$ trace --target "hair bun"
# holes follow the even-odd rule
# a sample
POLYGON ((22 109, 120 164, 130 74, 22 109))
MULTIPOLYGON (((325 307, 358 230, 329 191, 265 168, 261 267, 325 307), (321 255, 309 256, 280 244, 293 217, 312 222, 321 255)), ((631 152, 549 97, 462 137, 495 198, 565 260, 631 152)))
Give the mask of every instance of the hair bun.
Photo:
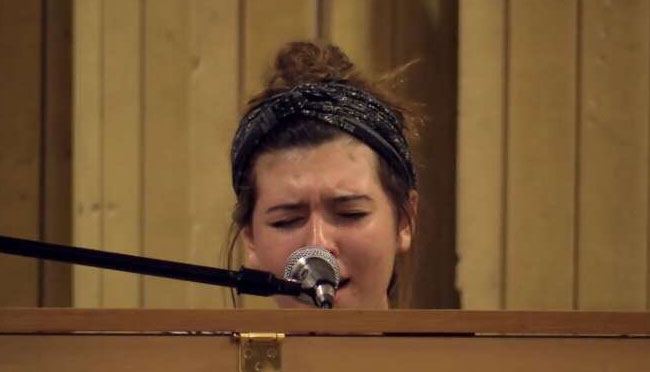
POLYGON ((289 88, 302 83, 329 80, 338 80, 347 79, 354 72, 355 68, 354 64, 350 61, 346 54, 337 47, 330 45, 320 45, 309 42, 291 42, 281 49, 276 58, 275 65, 275 70, 269 84, 269 88, 273 89, 282 88, 289 88))

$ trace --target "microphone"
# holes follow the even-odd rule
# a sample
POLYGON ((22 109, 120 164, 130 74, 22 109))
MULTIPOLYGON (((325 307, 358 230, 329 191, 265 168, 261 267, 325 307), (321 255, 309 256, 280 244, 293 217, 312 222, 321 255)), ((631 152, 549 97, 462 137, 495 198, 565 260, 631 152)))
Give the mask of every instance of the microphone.
POLYGON ((323 248, 314 246, 302 248, 292 253, 287 261, 284 279, 280 279, 271 273, 242 267, 239 271, 235 271, 177 262, 68 246, 37 241, 9 237, 0 235, 0 253, 10 254, 115 270, 134 273, 236 288, 237 292, 261 296, 284 295, 293 296, 304 302, 323 308, 333 308, 335 293, 339 283, 339 265, 333 255, 323 248))
POLYGON ((288 258, 286 262, 284 276, 285 280, 295 281, 301 283, 303 291, 297 298, 301 301, 309 304, 313 304, 320 308, 332 308, 334 303, 335 294, 339 284, 340 278, 340 269, 337 261, 331 253, 322 247, 314 246, 308 246, 294 251, 288 258))

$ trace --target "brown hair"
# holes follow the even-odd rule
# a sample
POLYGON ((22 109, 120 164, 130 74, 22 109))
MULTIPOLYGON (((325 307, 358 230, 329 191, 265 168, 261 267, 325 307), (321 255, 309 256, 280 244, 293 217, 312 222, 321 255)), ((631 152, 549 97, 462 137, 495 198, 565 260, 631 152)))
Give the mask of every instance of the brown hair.
MULTIPOLYGON (((259 105, 269 98, 279 93, 287 91, 300 84, 336 81, 368 92, 390 108, 399 118, 400 129, 411 142, 417 137, 416 127, 421 121, 413 105, 397 98, 391 91, 391 85, 404 67, 371 83, 362 77, 348 57, 336 46, 313 42, 291 42, 284 46, 277 55, 273 72, 266 85, 266 89, 251 99, 245 112, 259 105)), ((320 145, 346 135, 343 131, 315 119, 296 118, 284 123, 281 130, 273 131, 267 134, 256 148, 246 168, 243 185, 237 195, 237 202, 233 212, 228 255, 228 267, 232 266, 232 257, 236 241, 242 229, 250 225, 256 200, 255 176, 253 170, 257 158, 262 154, 293 147, 308 147, 320 145)), ((409 196, 413 186, 381 157, 377 156, 379 165, 378 174, 382 186, 392 203, 398 222, 404 217, 413 230, 408 212, 409 196)), ((395 274, 388 289, 394 288, 395 274)))

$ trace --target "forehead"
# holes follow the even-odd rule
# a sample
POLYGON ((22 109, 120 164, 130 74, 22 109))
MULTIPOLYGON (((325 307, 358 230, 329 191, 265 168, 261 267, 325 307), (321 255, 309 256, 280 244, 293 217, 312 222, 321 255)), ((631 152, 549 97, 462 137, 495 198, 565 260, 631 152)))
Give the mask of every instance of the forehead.
POLYGON ((377 171, 378 163, 376 154, 366 145, 349 138, 340 138, 317 146, 303 147, 296 147, 284 150, 279 150, 261 155, 257 160, 254 168, 259 201, 268 196, 296 196, 300 192, 311 191, 333 196, 342 195, 350 193, 371 193, 381 191, 381 186, 377 171))

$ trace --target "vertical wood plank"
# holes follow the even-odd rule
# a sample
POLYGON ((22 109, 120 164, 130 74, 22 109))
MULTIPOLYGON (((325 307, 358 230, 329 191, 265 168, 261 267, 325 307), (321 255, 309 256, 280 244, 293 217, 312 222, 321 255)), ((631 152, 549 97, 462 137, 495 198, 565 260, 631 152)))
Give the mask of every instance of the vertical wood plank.
MULTIPOLYGON (((140 1, 126 0, 104 1, 102 10, 104 43, 103 95, 104 129, 102 138, 103 164, 102 187, 104 191, 105 215, 103 222, 104 250, 113 252, 137 255, 141 253, 141 175, 142 171, 141 104, 141 33, 142 5, 140 1)), ((102 307, 137 307, 140 302, 140 275, 109 270, 103 270, 102 307)))
POLYGON ((504 166, 504 132, 505 68, 504 53, 506 32, 505 27, 505 0, 497 1, 465 0, 460 2, 459 53, 459 113, 457 169, 457 248, 459 256, 457 284, 461 294, 461 306, 465 309, 497 309, 501 307, 502 289, 503 230, 504 166))
MULTIPOLYGON (((44 144, 43 191, 43 237, 46 241, 61 244, 71 244, 72 214, 71 166, 72 114, 72 0, 48 0, 44 2, 46 19, 45 72, 44 86, 45 90, 44 144)), ((42 305, 48 307, 71 306, 71 290, 72 282, 70 265, 44 260, 41 273, 42 305)))
POLYGON ((582 99, 580 103, 582 113, 580 165, 581 180, 579 211, 580 234, 579 255, 579 281, 578 306, 582 309, 642 309, 646 307, 647 285, 648 174, 649 108, 648 77, 650 3, 644 0, 620 2, 588 0, 583 2, 583 30, 582 99))
MULTIPOLYGON (((239 25, 238 0, 221 1, 197 0, 191 2, 190 17, 190 45, 191 67, 189 74, 187 123, 189 132, 190 228, 188 247, 188 258, 191 262, 216 267, 223 267, 226 263, 222 260, 227 246, 227 238, 234 202, 230 176, 230 144, 237 122, 238 105, 239 49, 238 29, 239 25)), ((188 288, 188 306, 193 307, 230 307, 230 294, 228 288, 191 284, 188 288)))
MULTIPOLYGON (((261 0, 245 0, 243 8, 243 36, 243 56, 244 60, 240 62, 243 66, 243 85, 241 102, 245 103, 250 98, 264 89, 264 85, 272 69, 275 55, 281 46, 290 41, 312 39, 316 37, 317 28, 317 5, 315 0, 277 0, 272 2, 261 0)), ((263 297, 243 296, 243 306, 253 308, 271 308, 276 306, 272 300, 263 297)))
MULTIPOLYGON (((189 226, 189 135, 187 123, 187 90, 190 65, 188 38, 189 3, 185 0, 145 1, 145 27, 144 128, 144 212, 144 223, 143 252, 145 256, 177 261, 185 261, 190 233, 189 226)), ((145 307, 184 307, 187 302, 186 284, 179 281, 149 277, 144 277, 144 296, 143 303, 145 307)))
MULTIPOLYGON (((102 165, 101 155, 103 70, 102 59, 103 48, 102 35, 102 0, 91 0, 87 1, 74 1, 74 57, 75 72, 73 76, 73 119, 74 123, 73 136, 73 186, 74 190, 73 201, 73 243, 78 246, 98 249, 102 249, 102 187, 101 183, 102 165)), ((73 303, 75 307, 101 307, 101 272, 97 269, 80 266, 73 266, 73 303)))
POLYGON ((577 9, 575 1, 529 0, 531 1, 510 1, 509 84, 509 129, 507 166, 508 170, 508 186, 506 252, 506 309, 568 309, 572 307, 573 291, 574 201, 576 93, 576 31, 577 9))
POLYGON ((255 94, 264 89, 264 84, 272 69, 275 55, 281 46, 290 41, 315 39, 316 35, 317 4, 315 0, 277 0, 272 2, 261 0, 244 0, 244 35, 240 35, 244 40, 244 85, 243 98, 245 102, 255 94))
MULTIPOLYGON (((42 81, 41 66, 41 28, 42 2, 33 0, 22 2, 0 1, 0 100, 0 233, 23 238, 38 239, 40 232, 40 202, 41 110, 42 81)), ((0 255, 0 306, 37 306, 39 301, 38 274, 38 263, 35 259, 0 255)))
POLYGON ((402 92, 406 98, 424 104, 425 123, 420 130, 420 141, 413 146, 419 177, 418 182, 420 201, 416 240, 408 261, 410 271, 400 283, 400 302, 416 308, 453 308, 458 306, 458 297, 454 282, 457 257, 455 246, 455 183, 456 143, 457 121, 456 115, 457 99, 457 50, 458 8, 456 2, 444 0, 428 0, 408 2, 395 1, 395 22, 393 52, 396 65, 419 59, 421 63, 416 63, 408 72, 402 92))
POLYGON ((327 31, 325 37, 335 45, 339 46, 350 58, 361 72, 367 75, 378 75, 386 72, 392 67, 392 50, 393 18, 394 2, 390 0, 368 0, 352 1, 326 0, 324 9, 327 13, 324 18, 328 23, 325 28, 327 31))

